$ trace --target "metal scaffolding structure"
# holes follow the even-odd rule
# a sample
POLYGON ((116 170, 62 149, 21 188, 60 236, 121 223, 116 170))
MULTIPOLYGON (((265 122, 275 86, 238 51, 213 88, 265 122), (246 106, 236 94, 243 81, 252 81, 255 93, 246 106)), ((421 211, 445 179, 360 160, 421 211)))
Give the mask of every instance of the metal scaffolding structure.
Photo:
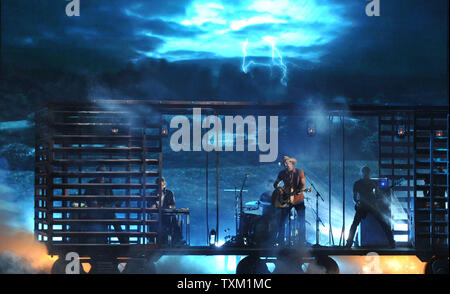
MULTIPOLYGON (((217 115, 233 114, 286 115, 298 115, 305 112, 300 105, 283 103, 264 103, 200 101, 98 100, 85 103, 52 103, 36 115, 35 216, 35 233, 38 240, 46 244, 51 255, 59 255, 72 250, 86 254, 105 254, 105 250, 112 256, 135 256, 154 252, 178 254, 247 254, 257 249, 261 254, 271 252, 271 248, 224 248, 188 246, 178 250, 160 238, 162 227, 161 220, 166 216, 172 216, 184 225, 185 238, 189 241, 189 209, 169 209, 155 208, 150 204, 160 200, 162 186, 154 181, 162 178, 163 171, 162 136, 163 132, 161 116, 190 113, 197 107, 211 111, 217 115), (80 223, 91 229, 81 229, 80 223)), ((378 119, 379 162, 379 176, 394 182, 403 179, 402 183, 392 188, 406 217, 395 221, 406 224, 406 229, 393 231, 395 236, 407 236, 407 240, 398 242, 403 251, 384 250, 385 254, 424 254, 435 250, 448 249, 448 191, 448 141, 448 111, 438 107, 348 105, 329 104, 324 112, 329 120, 329 136, 333 117, 340 117, 342 124, 342 194, 343 218, 342 231, 339 243, 345 241, 345 118, 355 116, 370 116, 378 119)), ((219 153, 216 159, 216 233, 219 234, 219 153)), ((329 223, 330 229, 329 243, 335 245, 331 229, 331 137, 329 137, 329 223)), ((332 254, 351 254, 345 248, 330 247, 314 249, 332 254)), ((206 171, 206 192, 208 194, 208 171, 206 171)), ((353 253, 366 251, 362 249, 353 253)))

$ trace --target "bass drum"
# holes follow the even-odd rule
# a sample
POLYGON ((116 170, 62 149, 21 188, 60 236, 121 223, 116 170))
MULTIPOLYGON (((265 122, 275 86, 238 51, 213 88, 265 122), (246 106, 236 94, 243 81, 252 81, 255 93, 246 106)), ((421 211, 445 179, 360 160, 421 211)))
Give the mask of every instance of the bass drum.
POLYGON ((241 218, 242 224, 241 223, 242 227, 241 233, 242 232, 244 236, 249 236, 252 234, 254 227, 254 225, 260 217, 259 215, 248 213, 244 213, 242 219, 241 218))
POLYGON ((276 225, 272 218, 268 215, 259 216, 255 217, 250 225, 248 230, 247 235, 253 244, 259 246, 270 246, 274 242, 276 235, 277 230, 276 225))

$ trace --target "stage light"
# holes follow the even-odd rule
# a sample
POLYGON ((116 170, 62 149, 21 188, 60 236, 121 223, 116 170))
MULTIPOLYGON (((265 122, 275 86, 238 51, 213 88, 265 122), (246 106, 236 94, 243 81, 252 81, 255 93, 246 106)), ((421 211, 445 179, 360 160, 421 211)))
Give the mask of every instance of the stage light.
POLYGON ((311 121, 308 121, 307 124, 307 135, 312 136, 314 136, 316 134, 316 130, 315 123, 311 121))
POLYGON ((162 128, 161 135, 165 137, 165 135, 166 137, 168 133, 166 128, 162 128))
POLYGON ((161 123, 161 136, 163 137, 167 137, 169 133, 169 125, 167 121, 163 120, 161 123))
POLYGON ((119 133, 119 129, 115 128, 114 128, 110 131, 114 134, 118 134, 119 133))
MULTIPOLYGON (((387 178, 371 178, 377 185, 381 192, 382 191, 386 191, 384 190, 389 189, 388 180, 387 178)), ((376 191, 375 187, 373 192, 375 193, 376 191)))
POLYGON ((213 228, 210 232, 209 241, 210 245, 213 246, 216 244, 216 232, 213 228))
POLYGON ((443 135, 443 131, 442 130, 438 130, 435 132, 435 136, 438 137, 442 137, 443 135))
POLYGON ((406 134, 406 130, 404 126, 405 125, 399 125, 397 128, 397 136, 401 138, 405 136, 406 134))

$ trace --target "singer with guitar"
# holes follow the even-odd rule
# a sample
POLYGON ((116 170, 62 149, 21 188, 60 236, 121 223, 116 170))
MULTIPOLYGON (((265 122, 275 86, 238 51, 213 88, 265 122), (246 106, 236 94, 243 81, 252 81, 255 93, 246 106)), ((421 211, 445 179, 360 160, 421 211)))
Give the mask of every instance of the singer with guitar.
POLYGON ((287 156, 283 156, 283 166, 286 168, 280 172, 273 186, 274 186, 275 190, 272 195, 272 205, 274 206, 279 224, 279 230, 277 236, 277 243, 281 245, 284 241, 285 236, 284 225, 292 207, 296 208, 299 231, 298 232, 299 244, 303 245, 306 240, 305 211, 304 196, 303 194, 305 186, 305 176, 303 170, 295 167, 297 160, 287 156), (282 187, 278 187, 279 182, 283 182, 284 186, 282 187))

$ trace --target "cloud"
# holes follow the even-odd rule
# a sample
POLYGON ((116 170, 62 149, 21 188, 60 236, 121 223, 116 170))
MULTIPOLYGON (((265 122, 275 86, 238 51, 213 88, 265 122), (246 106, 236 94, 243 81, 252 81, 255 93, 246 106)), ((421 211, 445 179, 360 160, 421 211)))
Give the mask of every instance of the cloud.
POLYGON ((214 53, 201 51, 180 50, 174 50, 176 51, 172 51, 166 52, 166 54, 168 59, 177 60, 183 60, 202 59, 207 59, 217 57, 214 53))
MULTIPOLYGON (((339 14, 343 11, 337 8, 343 6, 334 3, 319 5, 321 1, 305 1, 286 0, 278 2, 262 0, 252 1, 237 1, 220 4, 204 1, 171 1, 163 3, 159 1, 109 1, 81 2, 81 16, 69 18, 65 14, 65 2, 52 0, 40 3, 18 0, 7 2, 4 24, 6 53, 19 49, 32 49, 43 50, 56 48, 70 52, 70 47, 76 47, 81 52, 99 51, 103 55, 116 56, 119 50, 124 62, 138 59, 136 52, 142 57, 149 56, 164 58, 168 55, 175 59, 174 51, 209 52, 209 56, 224 57, 238 57, 242 56, 241 43, 246 38, 250 38, 257 51, 266 46, 262 41, 262 37, 270 35, 281 45, 312 45, 317 41, 324 42, 332 32, 322 23, 344 26, 344 19, 339 14), (316 22, 318 26, 307 26, 316 22), (290 6, 290 10, 283 9, 290 6), (152 39, 141 38, 146 36, 152 39)), ((70 63, 69 57, 66 62, 70 63)))
POLYGON ((131 40, 127 44, 129 47, 139 51, 146 51, 144 52, 152 51, 160 46, 165 42, 160 38, 155 37, 151 36, 147 36, 149 37, 142 37, 131 40))
POLYGON ((189 38, 203 33, 203 31, 197 28, 190 28, 174 22, 161 20, 162 19, 151 19, 142 22, 142 24, 138 27, 142 29, 142 34, 150 34, 169 37, 171 36, 176 37, 189 38))
MULTIPOLYGON (((296 70, 306 72, 312 68, 320 68, 319 78, 327 77, 330 70, 337 76, 348 76, 366 75, 361 82, 371 78, 379 81, 380 95, 400 95, 399 91, 386 89, 400 86, 390 85, 389 77, 393 75, 400 77, 438 79, 446 74, 448 33, 447 22, 448 0, 439 0, 426 2, 414 0, 383 1, 381 10, 382 17, 370 18, 364 14, 366 1, 312 0, 239 0, 216 2, 207 0, 175 1, 102 0, 81 2, 81 16, 69 18, 65 14, 65 1, 54 0, 42 1, 2 1, 2 16, 3 50, 4 62, 14 66, 21 65, 27 68, 61 69, 80 69, 84 71, 116 71, 122 69, 130 62, 140 62, 150 58, 165 59, 172 61, 207 59, 225 60, 230 59, 240 60, 243 55, 242 45, 248 39, 247 53, 249 58, 271 58, 272 50, 263 37, 270 37, 287 63, 289 75, 296 70)), ((357 96, 362 85, 355 85, 351 96, 357 96)), ((432 95, 428 87, 419 90, 425 95, 432 95)), ((407 94, 417 97, 417 86, 407 94)), ((372 81, 364 92, 372 90, 372 81)), ((342 95, 325 89, 321 91, 342 95)), ((409 86, 402 82, 402 87, 409 86)))
POLYGON ((174 0, 162 2, 157 0, 143 1, 134 0, 132 1, 126 1, 116 0, 117 4, 116 6, 120 6, 124 7, 124 11, 132 15, 143 18, 150 17, 161 16, 165 16, 184 15, 186 11, 186 7, 193 1, 191 0, 174 0))

